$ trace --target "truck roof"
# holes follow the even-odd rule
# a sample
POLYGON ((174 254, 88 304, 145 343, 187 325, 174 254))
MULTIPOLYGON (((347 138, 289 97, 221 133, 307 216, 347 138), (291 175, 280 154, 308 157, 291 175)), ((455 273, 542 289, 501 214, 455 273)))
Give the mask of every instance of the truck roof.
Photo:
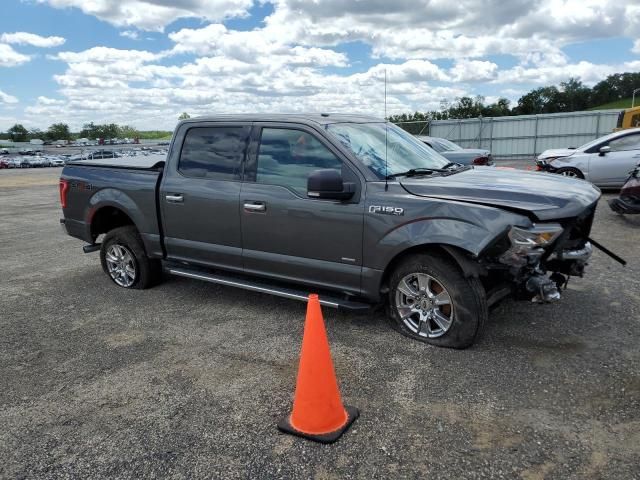
POLYGON ((367 115, 347 114, 321 113, 303 114, 304 113, 281 114, 221 114, 196 117, 184 120, 180 123, 203 122, 203 121, 218 122, 231 122, 235 121, 242 122, 287 122, 308 124, 325 125, 335 123, 361 123, 384 122, 385 120, 381 118, 367 115))

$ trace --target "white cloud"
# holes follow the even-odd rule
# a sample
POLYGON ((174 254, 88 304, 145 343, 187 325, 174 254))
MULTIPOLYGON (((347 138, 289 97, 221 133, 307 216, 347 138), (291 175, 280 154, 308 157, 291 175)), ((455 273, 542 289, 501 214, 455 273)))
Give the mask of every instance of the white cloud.
POLYGON ((131 30, 128 30, 120 32, 120 36, 131 39, 135 40, 139 39, 139 34, 137 31, 131 30))
POLYGON ((639 40, 635 40, 632 50, 633 53, 640 54, 640 38, 639 40))
POLYGON ((614 0, 541 0, 533 2, 526 0, 459 0, 455 2, 444 0, 347 1, 343 0, 310 1, 304 0, 276 0, 276 10, 266 21, 267 29, 279 30, 292 41, 316 45, 333 45, 348 41, 361 41, 371 45, 374 55, 395 58, 475 58, 493 54, 525 54, 533 50, 544 51, 553 50, 573 42, 621 35, 636 36, 640 33, 640 6, 614 0))
POLYGON ((463 59, 456 61, 455 65, 450 70, 451 80, 455 82, 478 82, 491 80, 497 76, 498 65, 492 62, 488 61, 470 60, 463 59))
POLYGON ((46 3, 57 8, 79 8, 83 13, 91 15, 117 26, 133 26, 145 30, 152 30, 161 31, 169 24, 180 18, 199 18, 211 21, 217 21, 228 18, 246 15, 253 2, 249 0, 121 0, 115 2, 111 0, 36 0, 40 3, 46 3))
MULTIPOLYGON (((487 100, 503 96, 515 100, 532 87, 555 84, 575 76, 590 85, 615 72, 640 70, 640 60, 617 64, 596 64, 583 59, 570 59, 562 50, 567 44, 608 37, 640 38, 640 5, 611 0, 459 0, 455 3, 448 0, 272 0, 274 11, 254 30, 235 30, 221 21, 226 18, 245 15, 253 0, 45 0, 37 0, 61 8, 72 6, 122 28, 121 36, 140 39, 144 30, 161 30, 178 18, 203 18, 202 27, 182 28, 167 35, 173 46, 159 53, 143 50, 124 50, 101 46, 78 52, 61 52, 51 57, 67 64, 63 71, 53 77, 58 89, 55 99, 43 95, 24 111, 32 123, 64 118, 78 126, 87 121, 129 123, 145 128, 172 128, 179 113, 202 114, 214 112, 306 111, 361 112, 381 116, 384 111, 384 75, 387 71, 387 113, 439 109, 440 103, 466 95, 487 94, 487 100), (369 46, 372 58, 348 57, 345 42, 361 42, 369 46), (509 66, 500 68, 493 54, 510 57, 509 66)), ((635 40, 634 53, 640 53, 640 40, 635 40)), ((0 66, 3 48, 12 48, 0 43, 0 66)))
POLYGON ((14 96, 7 94, 1 90, 0 91, 0 104, 14 104, 19 102, 19 100, 14 96))
POLYGON ((273 35, 271 31, 260 29, 249 31, 231 31, 221 24, 212 24, 203 28, 197 29, 184 29, 169 34, 169 38, 177 44, 168 54, 191 53, 201 55, 220 57, 241 62, 253 64, 257 63, 274 66, 274 62, 278 65, 286 64, 322 66, 347 66, 347 59, 345 55, 332 50, 313 47, 306 47, 288 44, 285 38, 279 35, 273 35))
MULTIPOLYGON (((55 76, 63 102, 40 97, 36 103, 26 109, 29 121, 44 118, 67 118, 79 124, 89 120, 132 123, 147 127, 173 128, 179 112, 186 110, 194 115, 215 112, 296 111, 350 111, 382 115, 384 111, 384 69, 388 74, 388 113, 399 113, 420 104, 422 108, 437 108, 442 100, 465 94, 464 89, 432 86, 431 82, 448 80, 446 72, 427 60, 411 60, 398 64, 379 64, 364 72, 341 75, 322 71, 325 66, 340 67, 347 64, 347 56, 329 49, 284 44, 280 41, 252 38, 250 54, 240 52, 239 45, 247 40, 246 35, 221 29, 218 41, 207 41, 207 55, 181 65, 168 66, 158 63, 169 53, 157 54, 141 50, 123 50, 99 47, 79 52, 61 52, 55 58, 68 64, 65 72, 55 76)), ((196 31, 178 37, 182 51, 188 51, 189 39, 203 33, 196 31)))
POLYGON ((30 61, 30 56, 21 54, 8 45, 0 43, 0 67, 12 67, 20 65, 30 61))
POLYGON ((42 96, 37 97, 38 104, 45 105, 63 105, 65 101, 42 96))
POLYGON ((100 46, 80 52, 61 52, 57 54, 56 58, 72 64, 86 63, 101 64, 107 65, 123 61, 128 62, 133 66, 159 58, 159 55, 147 51, 139 50, 126 50, 100 46))
MULTIPOLYGON (((524 65, 520 65, 499 72, 493 83, 500 84, 512 85, 525 84, 543 86, 556 85, 573 77, 579 79, 588 86, 592 86, 615 73, 640 71, 640 60, 613 64, 597 64, 586 61, 582 61, 560 65, 538 65, 529 67, 524 65)), ((520 95, 527 93, 522 90, 512 90, 520 95)), ((506 89, 506 95, 510 89, 506 89)), ((515 92, 511 97, 515 96, 515 92)))
POLYGON ((57 36, 52 36, 46 37, 31 33, 25 32, 16 32, 12 33, 3 33, 0 37, 0 42, 9 44, 28 45, 44 48, 50 48, 60 46, 66 42, 65 38, 57 36))

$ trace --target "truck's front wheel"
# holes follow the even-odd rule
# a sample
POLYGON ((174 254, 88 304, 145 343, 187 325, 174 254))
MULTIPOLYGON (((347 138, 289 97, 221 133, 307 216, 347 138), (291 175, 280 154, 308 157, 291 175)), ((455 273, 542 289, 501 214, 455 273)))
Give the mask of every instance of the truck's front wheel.
POLYGON ((391 276, 389 298, 390 316, 394 327, 402 333, 412 338, 438 346, 454 348, 466 348, 472 345, 480 335, 488 315, 485 292, 481 283, 476 278, 465 278, 455 263, 443 257, 430 254, 421 254, 409 257, 398 266, 391 276))
POLYGON ((106 234, 101 246, 100 257, 103 269, 115 284, 123 288, 142 289, 148 288, 159 282, 161 278, 161 266, 159 260, 151 259, 147 256, 141 239, 135 227, 131 226, 126 226, 113 229, 106 234))

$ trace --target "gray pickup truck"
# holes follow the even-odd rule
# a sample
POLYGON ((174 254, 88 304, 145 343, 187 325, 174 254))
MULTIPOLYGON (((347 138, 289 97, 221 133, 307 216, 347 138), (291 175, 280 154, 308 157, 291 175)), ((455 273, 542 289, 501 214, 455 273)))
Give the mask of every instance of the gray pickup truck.
POLYGON ((99 251, 103 269, 118 287, 143 289, 158 283, 165 273, 303 300, 311 290, 319 293, 322 304, 356 311, 385 303, 392 326, 410 337, 439 346, 462 348, 472 345, 482 330, 490 306, 507 295, 542 302, 557 300, 568 276, 581 276, 592 249, 588 239, 600 191, 585 181, 540 173, 454 165, 400 128, 375 118, 349 115, 223 115, 182 121, 176 128, 167 157, 139 157, 76 161, 66 164, 59 183, 64 226, 69 235, 85 240, 84 252, 99 251))

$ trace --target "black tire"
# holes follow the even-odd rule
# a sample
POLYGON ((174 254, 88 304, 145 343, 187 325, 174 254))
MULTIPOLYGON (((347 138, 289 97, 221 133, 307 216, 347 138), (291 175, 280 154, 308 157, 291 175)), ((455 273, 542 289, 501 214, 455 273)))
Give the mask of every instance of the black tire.
MULTIPOLYGON (((480 337, 488 317, 488 310, 485 289, 479 280, 475 278, 465 278, 457 264, 443 255, 431 254, 417 254, 406 258, 395 270, 390 277, 389 287, 388 316, 394 329, 411 338, 437 346, 459 349, 467 348, 474 344, 480 337), (441 284, 451 301, 450 312, 450 327, 439 336, 432 338, 419 334, 410 328, 400 316, 396 303, 397 291, 400 281, 414 274, 426 274, 434 280, 433 285, 441 284)), ((414 321, 410 316, 406 321, 410 323, 414 321)))
POLYGON ((579 169, 571 167, 562 167, 564 168, 559 168, 555 173, 565 176, 575 178, 584 179, 584 175, 583 174, 579 169))
POLYGON ((145 252, 143 243, 137 230, 134 226, 124 226, 109 231, 105 236, 101 246, 100 255, 101 264, 104 271, 111 280, 117 285, 123 288, 138 289, 144 289, 149 288, 159 283, 162 279, 162 269, 160 260, 154 259, 150 259, 145 252), (132 255, 135 272, 133 280, 130 285, 123 285, 118 283, 110 273, 107 260, 107 253, 113 245, 121 246, 132 255))

